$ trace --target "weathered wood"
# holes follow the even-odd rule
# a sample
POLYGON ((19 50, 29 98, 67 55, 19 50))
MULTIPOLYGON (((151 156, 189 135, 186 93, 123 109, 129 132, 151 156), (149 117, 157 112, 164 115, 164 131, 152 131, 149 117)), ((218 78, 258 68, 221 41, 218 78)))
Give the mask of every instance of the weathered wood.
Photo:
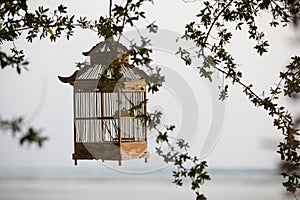
POLYGON ((121 88, 122 92, 146 92, 146 83, 144 79, 131 79, 121 80, 117 82, 113 80, 108 80, 104 81, 93 79, 86 79, 84 80, 77 80, 73 83, 75 88, 75 92, 118 92, 116 91, 121 88))
POLYGON ((76 160, 94 160, 92 159, 101 160, 127 160, 132 159, 147 158, 149 157, 149 153, 147 151, 147 145, 146 141, 138 142, 127 142, 123 141, 121 145, 121 146, 117 143, 110 142, 90 143, 76 143, 75 146, 75 152, 73 155, 73 159, 76 160))
POLYGON ((110 120, 115 119, 115 117, 75 117, 75 120, 97 120, 95 119, 100 120, 105 119, 110 120))
POLYGON ((113 160, 119 160, 120 158, 120 148, 118 144, 117 143, 107 142, 103 142, 99 143, 76 143, 75 146, 76 146, 75 153, 73 159, 94 159, 113 160))
POLYGON ((147 142, 145 141, 141 141, 137 142, 125 142, 121 143, 121 152, 122 156, 121 156, 123 160, 134 159, 140 158, 144 158, 144 156, 147 156, 147 142))

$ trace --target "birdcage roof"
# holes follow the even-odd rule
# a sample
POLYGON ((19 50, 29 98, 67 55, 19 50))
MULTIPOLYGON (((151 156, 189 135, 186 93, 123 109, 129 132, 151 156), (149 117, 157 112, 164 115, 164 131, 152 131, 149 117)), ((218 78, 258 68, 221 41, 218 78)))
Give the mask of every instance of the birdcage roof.
MULTIPOLYGON (((96 80, 100 79, 103 74, 105 70, 106 66, 98 64, 92 67, 90 66, 86 66, 83 68, 75 71, 71 76, 67 77, 63 77, 59 76, 59 80, 65 83, 70 83, 72 86, 76 81, 89 80, 96 80)), ((128 65, 123 64, 121 67, 122 78, 129 79, 143 79, 146 77, 146 73, 144 71, 137 68, 132 65, 126 64, 128 65)))
MULTIPOLYGON (((126 47, 118 42, 111 40, 106 40, 97 44, 89 51, 82 54, 88 56, 92 55, 100 60, 98 62, 94 62, 79 69, 74 72, 71 76, 67 77, 58 77, 61 82, 68 83, 72 85, 77 81, 93 81, 98 80, 102 77, 106 78, 110 81, 115 81, 112 75, 110 70, 106 70, 108 64, 105 64, 105 62, 99 62, 106 59, 110 60, 111 59, 113 60, 117 58, 114 54, 117 53, 117 54, 121 53, 126 55, 128 51, 126 47)), ((126 62, 121 64, 121 68, 120 73, 122 74, 122 78, 128 81, 145 82, 146 73, 143 71, 126 62)))
MULTIPOLYGON (((93 67, 87 67, 82 69, 81 73, 78 74, 77 79, 78 80, 95 79, 99 79, 104 73, 106 66, 99 64, 98 64, 93 67)), ((128 79, 138 79, 145 78, 145 73, 141 70, 137 68, 132 66, 130 67, 123 64, 121 67, 121 73, 124 75, 121 77, 128 79)))
POLYGON ((113 40, 114 39, 108 39, 104 41, 99 43, 92 47, 92 49, 86 52, 81 53, 86 56, 88 56, 94 53, 105 52, 110 52, 127 53, 128 51, 128 49, 122 44, 118 42, 113 40))

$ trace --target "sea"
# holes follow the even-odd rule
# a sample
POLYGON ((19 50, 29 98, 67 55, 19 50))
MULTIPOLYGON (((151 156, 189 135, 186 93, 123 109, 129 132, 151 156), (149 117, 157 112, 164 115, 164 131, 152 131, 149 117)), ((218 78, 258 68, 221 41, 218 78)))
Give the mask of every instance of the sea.
MULTIPOLYGON (((188 181, 184 181, 184 186, 180 187, 172 183, 172 169, 167 168, 153 172, 145 173, 126 173, 103 167, 98 168, 92 167, 19 167, 17 168, 0 168, 0 200, 97 200, 192 200, 196 199, 195 195, 188 184, 188 181)), ((202 186, 201 191, 209 200, 293 200, 297 198, 284 190, 282 184, 283 179, 277 170, 262 169, 212 169, 208 171, 212 179, 202 186)))

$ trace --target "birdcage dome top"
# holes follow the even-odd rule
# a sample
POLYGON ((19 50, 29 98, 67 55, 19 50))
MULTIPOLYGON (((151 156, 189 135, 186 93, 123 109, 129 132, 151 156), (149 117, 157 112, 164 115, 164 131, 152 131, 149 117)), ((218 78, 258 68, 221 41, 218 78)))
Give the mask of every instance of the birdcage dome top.
POLYGON ((123 54, 128 52, 128 50, 124 45, 117 41, 115 41, 112 39, 108 39, 106 40, 101 42, 92 47, 90 50, 82 53, 85 56, 89 56, 93 54, 101 53, 110 52, 122 53, 123 54))
POLYGON ((106 40, 97 44, 88 51, 82 54, 90 57, 90 63, 85 63, 80 65, 79 69, 74 72, 71 76, 67 77, 63 77, 59 76, 59 80, 65 83, 68 83, 72 85, 77 81, 94 80, 98 80, 104 78, 110 81, 118 80, 114 78, 114 70, 111 70, 110 65, 111 63, 120 58, 120 55, 124 59, 123 55, 127 56, 127 61, 120 64, 119 73, 120 71, 121 76, 119 77, 128 80, 134 80, 138 82, 145 81, 146 73, 142 70, 129 63, 128 58, 129 60, 129 56, 128 49, 124 45, 116 41, 112 40, 106 40))

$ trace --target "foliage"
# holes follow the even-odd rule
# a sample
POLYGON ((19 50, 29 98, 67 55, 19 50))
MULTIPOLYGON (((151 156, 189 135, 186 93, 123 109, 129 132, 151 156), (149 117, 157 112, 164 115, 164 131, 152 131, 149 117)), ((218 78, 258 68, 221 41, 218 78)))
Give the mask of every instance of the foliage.
POLYGON ((55 42, 58 37, 61 37, 62 33, 64 32, 68 40, 73 34, 74 24, 74 16, 70 16, 66 15, 67 11, 65 6, 61 5, 55 10, 51 13, 48 8, 44 8, 42 5, 32 12, 30 12, 26 1, 22 0, 5 0, 0 3, 0 44, 3 44, 9 42, 13 43, 10 54, 1 50, 0 52, 1 58, 0 56, 1 67, 4 68, 8 66, 16 67, 17 72, 21 74, 21 68, 29 64, 30 62, 26 61, 24 52, 16 47, 14 43, 22 34, 26 34, 26 41, 31 42, 36 38, 42 39, 48 37, 51 41, 55 42))
MULTIPOLYGON (((229 0, 231 1, 205 1, 202 8, 197 16, 197 20, 186 24, 184 38, 195 42, 195 47, 188 50, 181 49, 177 52, 183 59, 189 65, 192 61, 192 57, 200 58, 204 60, 202 64, 199 68, 199 75, 212 81, 211 75, 216 71, 225 75, 225 79, 231 80, 232 84, 237 84, 243 87, 243 91, 255 106, 263 108, 274 120, 273 125, 280 130, 284 137, 283 141, 278 144, 278 151, 282 160, 291 166, 281 174, 287 179, 283 184, 287 190, 294 193, 300 186, 299 164, 300 157, 299 152, 300 144, 298 139, 299 132, 294 125, 292 114, 284 107, 278 105, 278 100, 285 96, 290 97, 298 95, 300 91, 299 72, 300 74, 300 61, 299 56, 293 56, 290 64, 286 66, 286 71, 280 72, 280 80, 275 88, 270 88, 270 95, 261 97, 254 92, 252 84, 248 85, 242 82, 242 72, 238 70, 238 65, 230 52, 228 51, 227 46, 232 40, 234 33, 241 30, 247 30, 250 39, 255 42, 253 49, 261 56, 268 52, 269 44, 264 32, 260 30, 256 22, 258 15, 262 13, 271 15, 270 27, 284 27, 291 23, 297 24, 300 16, 300 1, 275 1, 271 0, 247 1, 229 0), (229 28, 233 23, 235 30, 229 28)), ((227 98, 229 83, 222 88, 220 95, 220 100, 224 100, 227 98)))
POLYGON ((27 144, 35 143, 40 147, 42 147, 44 141, 45 141, 49 138, 47 137, 41 136, 41 130, 37 130, 33 127, 30 127, 27 129, 24 128, 25 125, 24 120, 22 117, 17 117, 9 120, 5 120, 0 118, 0 130, 3 132, 11 132, 14 137, 18 136, 19 137, 20 145, 27 144))
POLYGON ((205 195, 200 192, 201 187, 205 181, 210 180, 210 176, 208 174, 206 170, 207 165, 206 161, 200 161, 196 156, 192 156, 188 153, 189 145, 182 139, 174 138, 176 142, 175 141, 176 146, 173 146, 169 139, 170 135, 172 135, 172 132, 175 128, 174 124, 166 127, 165 132, 160 131, 155 127, 151 127, 158 132, 158 135, 156 141, 159 146, 156 149, 156 153, 161 156, 166 163, 172 162, 176 169, 174 170, 172 175, 173 177, 173 183, 179 186, 183 186, 184 181, 188 180, 192 191, 194 191, 196 195, 196 200, 204 200, 206 199, 205 195), (167 150, 163 149, 163 145, 167 145, 167 150))

